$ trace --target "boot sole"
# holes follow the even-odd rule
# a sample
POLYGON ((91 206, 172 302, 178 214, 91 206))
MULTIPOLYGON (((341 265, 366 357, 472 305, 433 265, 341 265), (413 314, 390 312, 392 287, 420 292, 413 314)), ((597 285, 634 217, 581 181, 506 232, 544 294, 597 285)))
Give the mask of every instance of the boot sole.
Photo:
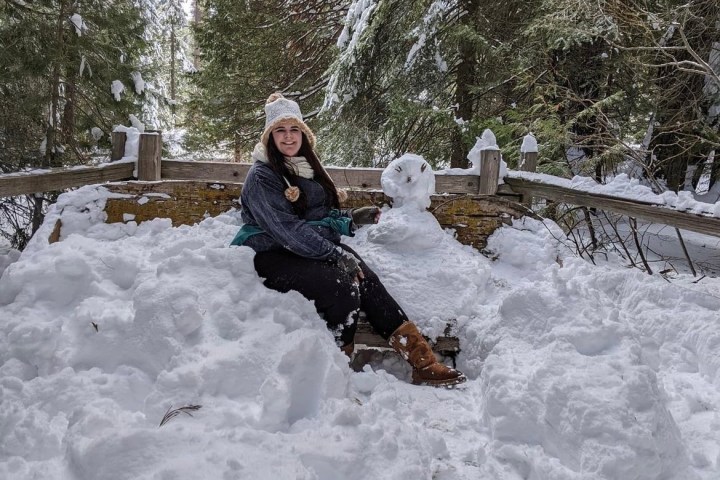
POLYGON ((453 388, 457 386, 466 382, 468 378, 464 375, 451 379, 443 380, 417 380, 413 378, 412 383, 413 385, 424 386, 442 387, 449 388, 453 388))

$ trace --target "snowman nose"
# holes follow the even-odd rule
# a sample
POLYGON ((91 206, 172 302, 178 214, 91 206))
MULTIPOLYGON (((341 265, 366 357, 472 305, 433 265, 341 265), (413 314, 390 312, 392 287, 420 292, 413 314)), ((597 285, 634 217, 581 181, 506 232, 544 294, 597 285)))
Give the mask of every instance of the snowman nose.
POLYGON ((413 177, 409 176, 407 178, 407 183, 411 183, 412 182, 412 178, 413 177))

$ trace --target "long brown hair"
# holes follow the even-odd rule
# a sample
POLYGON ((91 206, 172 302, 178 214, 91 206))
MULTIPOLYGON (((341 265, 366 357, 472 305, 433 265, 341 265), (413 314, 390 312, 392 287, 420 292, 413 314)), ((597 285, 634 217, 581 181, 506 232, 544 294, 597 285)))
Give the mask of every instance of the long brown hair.
MULTIPOLYGON (((305 158, 312 168, 314 173, 314 180, 322 186, 326 194, 326 198, 329 197, 331 208, 339 208, 339 200, 337 190, 332 180, 322 165, 319 158, 310 145, 308 139, 303 131, 301 146, 297 155, 305 158)), ((288 166, 284 155, 280 152, 275 143, 272 132, 271 132, 268 139, 267 151, 267 155, 270 166, 274 171, 285 178, 293 186, 297 186, 297 177, 294 172, 288 166)), ((305 194, 300 188, 300 195, 297 201, 292 203, 293 209, 298 216, 303 216, 307 209, 307 199, 305 194)))

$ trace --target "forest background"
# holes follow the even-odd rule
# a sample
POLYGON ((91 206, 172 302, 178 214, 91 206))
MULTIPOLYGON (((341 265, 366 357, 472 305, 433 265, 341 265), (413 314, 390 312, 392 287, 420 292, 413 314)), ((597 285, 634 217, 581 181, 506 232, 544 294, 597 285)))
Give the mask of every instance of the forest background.
MULTIPOLYGON (((720 160, 716 161, 720 107, 720 6, 716 0, 508 0, 500 3, 483 0, 264 0, 260 1, 200 0, 193 2, 145 0, 2 0, 0 10, 0 173, 102 162, 109 158, 110 133, 117 124, 164 131, 166 156, 246 161, 263 125, 263 105, 270 92, 279 91, 300 102, 309 124, 321 139, 319 152, 325 164, 382 167, 405 151, 421 155, 436 168, 467 166, 467 154, 484 128, 492 129, 510 167, 514 168, 523 135, 534 133, 541 148, 538 171, 566 177, 585 174, 601 182, 622 170, 658 191, 696 190, 702 177, 708 191, 720 190, 720 160)), ((0 234, 12 248, 22 249, 41 222, 47 206, 60 192, 0 199, 0 234)))

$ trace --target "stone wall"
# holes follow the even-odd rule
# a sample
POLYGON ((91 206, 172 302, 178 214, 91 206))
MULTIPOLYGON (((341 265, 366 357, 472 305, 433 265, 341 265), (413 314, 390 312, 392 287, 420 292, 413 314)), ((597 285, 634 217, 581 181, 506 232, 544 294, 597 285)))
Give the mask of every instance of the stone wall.
MULTIPOLYGON (((197 223, 207 216, 214 216, 234 208, 240 208, 239 199, 242 185, 238 183, 228 183, 189 181, 164 181, 160 182, 128 182, 105 185, 111 192, 122 195, 122 198, 109 198, 106 205, 107 222, 123 222, 129 213, 137 223, 158 217, 171 219, 174 226, 197 223)), ((454 229, 460 242, 481 249, 485 247, 487 237, 504 224, 511 224, 514 219, 533 213, 516 201, 518 197, 506 196, 482 196, 441 194, 431 196, 432 203, 430 209, 443 227, 454 229)), ((373 205, 392 205, 392 200, 381 191, 348 190, 348 200, 343 204, 343 208, 373 205)))

